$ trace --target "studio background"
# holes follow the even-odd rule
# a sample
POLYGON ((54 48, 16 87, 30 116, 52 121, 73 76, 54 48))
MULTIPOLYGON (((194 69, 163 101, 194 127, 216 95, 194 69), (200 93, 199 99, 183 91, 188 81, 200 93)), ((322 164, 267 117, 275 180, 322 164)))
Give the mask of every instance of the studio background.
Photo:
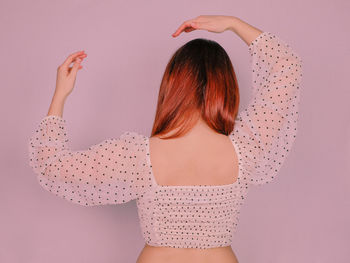
POLYGON ((53 195, 41 188, 28 163, 28 139, 41 120, 47 113, 55 87, 57 68, 69 54, 82 49, 88 54, 78 75, 75 88, 66 101, 63 116, 66 119, 71 149, 82 150, 107 138, 117 137, 126 130, 138 132, 149 136, 152 128, 160 82, 168 61, 177 48, 192 39, 202 37, 215 40, 223 46, 231 58, 239 83, 241 99, 240 111, 246 106, 251 96, 251 68, 247 46, 237 35, 229 31, 219 34, 202 31, 183 33, 177 38, 170 36, 183 21, 201 15, 215 14, 236 16, 261 30, 271 32, 290 44, 303 60, 303 74, 298 135, 291 153, 274 181, 268 185, 252 187, 242 208, 239 224, 232 246, 240 263, 349 262, 350 222, 350 165, 349 50, 349 1, 254 0, 250 1, 159 1, 79 1, 75 0, 33 1, 0 0, 0 11, 1 132, 0 235, 0 263, 38 263, 51 262, 100 263, 135 262, 144 244, 139 224, 135 200, 124 205, 88 207, 78 206, 53 195))

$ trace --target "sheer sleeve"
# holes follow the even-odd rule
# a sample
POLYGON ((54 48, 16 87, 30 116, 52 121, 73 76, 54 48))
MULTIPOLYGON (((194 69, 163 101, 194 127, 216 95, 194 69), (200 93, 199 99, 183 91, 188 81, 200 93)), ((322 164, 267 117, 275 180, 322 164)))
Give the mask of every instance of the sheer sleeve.
POLYGON ((288 155, 295 140, 297 131, 298 109, 300 98, 300 85, 302 74, 302 61, 299 55, 285 42, 270 32, 263 32, 249 45, 248 50, 251 57, 252 69, 252 82, 253 96, 249 104, 243 111, 239 113, 236 119, 234 129, 229 136, 239 145, 240 162, 244 169, 244 178, 247 184, 262 184, 267 183, 275 178, 283 163, 288 155))
POLYGON ((40 185, 46 190, 56 195, 76 204, 87 206, 124 203, 137 198, 143 194, 148 189, 151 184, 151 179, 147 169, 145 143, 146 137, 135 132, 125 132, 118 138, 107 139, 84 150, 74 151, 69 148, 67 136, 66 121, 59 116, 50 115, 43 118, 40 123, 38 128, 29 139, 29 164, 36 174, 40 185))

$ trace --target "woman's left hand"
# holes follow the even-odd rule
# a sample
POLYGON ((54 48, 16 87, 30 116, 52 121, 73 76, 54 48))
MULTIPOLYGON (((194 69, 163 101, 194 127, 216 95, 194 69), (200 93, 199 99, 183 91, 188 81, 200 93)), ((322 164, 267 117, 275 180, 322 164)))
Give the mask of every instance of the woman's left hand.
POLYGON ((57 69, 57 73, 56 86, 55 95, 65 98, 70 94, 74 87, 75 83, 76 77, 78 70, 82 68, 81 64, 82 60, 88 55, 83 51, 79 51, 74 53, 73 53, 67 57, 67 58, 57 69), (70 65, 72 62, 74 66, 70 67, 70 65))

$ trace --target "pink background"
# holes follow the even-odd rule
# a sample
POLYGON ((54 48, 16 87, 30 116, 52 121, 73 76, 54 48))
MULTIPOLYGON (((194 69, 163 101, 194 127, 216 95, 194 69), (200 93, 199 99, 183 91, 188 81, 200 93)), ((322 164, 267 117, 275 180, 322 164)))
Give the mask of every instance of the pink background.
POLYGON ((66 103, 63 117, 67 120, 70 144, 74 150, 84 149, 107 138, 119 136, 125 130, 136 131, 150 136, 160 82, 167 62, 174 51, 189 40, 199 37, 213 39, 221 44, 231 57, 239 82, 241 94, 241 109, 246 106, 250 96, 251 76, 247 45, 232 32, 217 34, 199 30, 174 39, 170 36, 183 21, 204 14, 219 14, 236 16, 263 30, 272 32, 288 42, 303 58, 304 66, 299 134, 292 152, 274 182, 265 186, 252 188, 242 209, 239 226, 232 246, 241 263, 291 262, 350 262, 349 244, 350 240, 349 220, 350 153, 349 66, 349 1, 300 1, 261 0, 245 1, 71 1, 25 1, 1 0, 0 5, 1 49, 1 132, 0 237, 0 263, 83 262, 97 262, 110 263, 135 261, 144 244, 138 222, 135 201, 120 206, 86 207, 75 205, 57 197, 41 188, 28 164, 27 144, 29 137, 47 112, 55 86, 57 68, 70 53, 84 49, 88 55, 78 76, 75 88, 66 103))

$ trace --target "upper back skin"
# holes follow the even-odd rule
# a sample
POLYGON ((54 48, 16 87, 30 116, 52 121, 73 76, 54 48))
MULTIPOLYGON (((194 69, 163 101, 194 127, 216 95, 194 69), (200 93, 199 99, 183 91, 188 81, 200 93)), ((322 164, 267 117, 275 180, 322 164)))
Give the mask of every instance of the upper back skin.
MULTIPOLYGON (((228 136, 218 133, 211 129, 200 119, 198 123, 185 135, 181 137, 173 139, 162 139, 156 136, 150 137, 150 158, 155 179, 158 185, 164 186, 173 185, 221 185, 230 184, 236 181, 238 176, 238 159, 234 148, 228 136)), ((230 246, 206 249, 155 247, 146 244, 137 260, 137 263, 175 263, 179 262, 184 263, 212 263, 216 262, 227 263, 239 263, 230 246)))

